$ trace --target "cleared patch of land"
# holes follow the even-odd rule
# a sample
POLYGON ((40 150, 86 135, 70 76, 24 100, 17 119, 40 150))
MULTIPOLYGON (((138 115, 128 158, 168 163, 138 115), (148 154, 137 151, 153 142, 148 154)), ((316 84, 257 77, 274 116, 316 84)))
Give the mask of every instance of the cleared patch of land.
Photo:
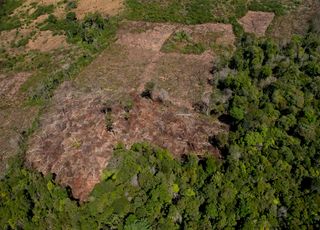
POLYGON ((248 11, 246 15, 240 19, 239 18, 239 22, 243 27, 246 33, 252 33, 259 37, 264 36, 275 15, 274 13, 264 12, 252 11, 248 11))
POLYGON ((213 120, 202 118, 199 114, 174 106, 161 104, 138 96, 133 96, 123 100, 118 103, 102 91, 89 94, 78 90, 66 82, 57 92, 53 100, 53 104, 41 122, 41 129, 30 141, 30 147, 26 159, 31 166, 46 174, 50 172, 55 174, 57 181, 63 185, 71 187, 75 198, 85 200, 94 187, 100 180, 101 175, 112 155, 113 149, 117 143, 123 143, 128 147, 137 142, 146 141, 165 148, 177 155, 195 152, 199 154, 207 152, 218 154, 217 150, 210 145, 208 137, 215 134, 224 127, 213 120))
MULTIPOLYGON (((100 177, 110 158, 114 147, 120 142, 127 146, 140 141, 146 141, 168 149, 177 156, 191 152, 219 154, 208 141, 210 136, 227 129, 224 125, 213 119, 197 113, 192 108, 193 104, 201 99, 207 92, 207 82, 215 57, 211 50, 198 55, 194 54, 186 55, 178 52, 170 53, 161 52, 162 47, 171 34, 180 29, 180 25, 159 24, 134 22, 126 22, 119 30, 117 43, 105 51, 80 74, 75 82, 63 84, 55 94, 52 105, 44 115, 39 129, 29 142, 30 146, 26 156, 29 165, 46 174, 50 172, 56 174, 57 181, 66 186, 70 186, 75 197, 81 200, 85 200, 95 185, 100 182, 100 177), (146 85, 152 82, 155 88, 153 100, 141 97, 146 85)), ((212 24, 197 26, 183 26, 184 29, 200 28, 198 32, 199 37, 203 31, 218 32, 211 29, 223 27, 212 24)), ((233 45, 234 39, 231 26, 226 25, 228 36, 229 46, 233 45)))

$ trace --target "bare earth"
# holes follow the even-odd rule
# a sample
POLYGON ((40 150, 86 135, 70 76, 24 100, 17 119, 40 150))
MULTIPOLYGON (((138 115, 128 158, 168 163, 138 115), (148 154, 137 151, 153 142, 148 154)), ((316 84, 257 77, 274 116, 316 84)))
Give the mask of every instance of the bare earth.
POLYGON ((27 156, 27 162, 33 167, 46 174, 50 172, 56 174, 57 181, 63 185, 72 187, 74 197, 85 200, 90 192, 99 181, 103 170, 107 165, 116 144, 122 142, 129 146, 136 142, 146 141, 168 149, 175 154, 185 154, 193 151, 198 153, 211 152, 217 154, 216 150, 208 143, 208 136, 215 134, 221 129, 218 123, 207 120, 201 119, 198 114, 181 110, 174 106, 166 106, 138 96, 133 98, 134 108, 127 113, 120 104, 112 104, 113 131, 106 131, 104 102, 108 100, 103 92, 97 92, 90 94, 77 91, 70 83, 65 83, 59 90, 54 99, 53 107, 48 111, 47 116, 43 119, 41 131, 32 138, 27 156))
MULTIPOLYGON (((213 53, 208 51, 200 55, 187 55, 176 53, 164 53, 160 51, 163 44, 173 32, 179 29, 179 25, 158 24, 134 22, 127 22, 120 28, 117 42, 109 49, 105 51, 80 74, 75 82, 66 82, 57 91, 53 99, 52 105, 43 117, 40 128, 30 140, 30 147, 26 155, 27 164, 46 174, 50 172, 56 174, 56 178, 62 185, 71 187, 74 197, 85 201, 94 187, 99 182, 102 171, 107 165, 114 147, 120 141, 127 146, 140 141, 147 141, 168 149, 176 156, 192 152, 219 154, 208 142, 208 137, 226 129, 226 127, 217 121, 194 112, 192 108, 193 103, 199 101, 208 91, 207 80, 215 57, 213 53), (155 81, 156 87, 167 94, 165 103, 140 97, 146 82, 155 81), (106 110, 111 114, 113 131, 106 130, 106 110), (129 99, 133 101, 133 107, 129 112, 125 111, 124 102, 129 99)), ((234 37, 232 33, 232 27, 228 25, 225 33, 233 36, 222 40, 227 41, 233 46, 234 37)), ((212 28, 218 28, 213 24, 201 25, 200 32, 212 28)))
POLYGON ((269 12, 249 11, 248 11, 246 15, 240 19, 239 20, 240 25, 242 25, 245 31, 245 32, 252 33, 259 37, 264 36, 267 29, 271 23, 275 15, 274 13, 269 12))
POLYGON ((124 5, 123 0, 79 0, 78 3, 77 7, 75 10, 75 12, 78 18, 81 19, 88 13, 91 13, 98 12, 105 16, 112 16, 117 14, 123 9, 124 5))
POLYGON ((39 50, 42 52, 48 52, 55 49, 62 48, 66 48, 68 45, 66 41, 66 39, 64 35, 55 35, 54 37, 51 31, 42 31, 38 33, 38 34, 34 39, 30 40, 29 41, 26 47, 27 47, 27 50, 39 50))

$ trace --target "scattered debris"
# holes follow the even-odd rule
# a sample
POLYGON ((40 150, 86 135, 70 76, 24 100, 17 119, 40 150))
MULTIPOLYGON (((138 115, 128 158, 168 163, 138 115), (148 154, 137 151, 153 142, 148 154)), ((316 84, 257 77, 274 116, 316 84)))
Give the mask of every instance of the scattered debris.
MULTIPOLYGON (((59 87, 53 99, 53 103, 42 119, 40 129, 31 137, 26 158, 28 165, 46 174, 50 172, 56 174, 56 180, 63 185, 70 186, 74 197, 84 201, 101 178, 102 171, 107 165, 111 157, 115 145, 120 142, 128 147, 137 142, 145 141, 167 149, 177 157, 192 152, 200 154, 209 152, 219 155, 218 151, 208 141, 209 137, 228 128, 216 120, 201 115, 193 110, 192 105, 196 98, 201 99, 207 104, 207 94, 211 88, 207 83, 214 57, 211 51, 207 51, 199 55, 194 54, 188 55, 177 53, 161 53, 161 48, 164 43, 176 29, 178 25, 154 23, 128 22, 119 30, 117 43, 102 54, 82 72, 75 83, 66 82, 59 87), (132 98, 118 103, 119 98, 128 95, 132 98), (148 98, 140 97, 141 93, 148 98)), ((206 31, 217 27, 212 23, 199 26, 190 26, 193 30, 206 31)), ((225 28, 232 31, 232 27, 219 25, 218 28, 225 28)), ((234 40, 230 38, 232 45, 234 40)))
POLYGON ((77 92, 70 83, 64 83, 53 98, 53 104, 47 113, 51 116, 45 116, 42 120, 40 129, 30 140, 26 158, 29 165, 46 174, 50 172, 57 175, 56 179, 63 185, 71 187, 74 197, 84 201, 95 185, 99 182, 102 171, 106 166, 112 154, 114 146, 119 142, 123 143, 128 147, 137 142, 146 141, 167 149, 177 156, 192 152, 203 153, 208 152, 218 154, 217 150, 208 142, 208 137, 219 132, 224 129, 220 124, 204 118, 193 112, 189 112, 190 116, 181 116, 181 110, 174 106, 166 106, 156 102, 137 96, 133 97, 133 107, 129 112, 120 104, 114 104, 109 111, 112 115, 112 133, 105 129, 105 122, 103 101, 107 100, 102 93, 88 94, 77 92), (79 144, 75 147, 75 139, 79 144))

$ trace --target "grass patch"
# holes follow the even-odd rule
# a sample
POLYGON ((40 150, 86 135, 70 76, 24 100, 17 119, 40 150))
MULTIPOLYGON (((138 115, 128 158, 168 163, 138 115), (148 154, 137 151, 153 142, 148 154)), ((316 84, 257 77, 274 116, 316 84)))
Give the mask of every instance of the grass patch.
POLYGON ((0 5, 0 31, 6 30, 10 30, 16 28, 18 28, 21 24, 20 20, 18 16, 12 16, 12 14, 16 8, 17 8, 22 5, 23 1, 21 0, 4 0, 0 5))
POLYGON ((255 11, 260 11, 273 12, 277 15, 284 15, 286 11, 286 7, 278 1, 274 0, 270 0, 262 2, 257 0, 255 0, 249 5, 249 9, 255 11))
POLYGON ((0 68, 1 72, 17 71, 22 70, 25 68, 25 57, 28 56, 24 54, 18 55, 11 55, 4 51, 0 54, 0 68))
POLYGON ((184 31, 179 31, 170 36, 170 37, 164 44, 162 47, 162 51, 168 53, 172 53, 195 54, 201 54, 207 50, 211 50, 216 51, 220 46, 220 50, 224 48, 220 45, 216 43, 217 38, 221 36, 221 34, 219 33, 209 32, 201 34, 197 33, 188 33, 184 31))
POLYGON ((229 23, 232 18, 234 17, 238 18, 243 16, 249 9, 254 10, 259 10, 272 11, 278 14, 284 14, 289 10, 300 4, 299 0, 292 1, 284 0, 277 1, 273 0, 267 0, 261 1, 256 0, 252 3, 248 0, 170 0, 172 1, 165 0, 153 1, 131 0, 127 0, 127 7, 126 18, 133 20, 141 20, 155 22, 175 22, 189 24, 196 24, 210 22, 222 22, 229 23))

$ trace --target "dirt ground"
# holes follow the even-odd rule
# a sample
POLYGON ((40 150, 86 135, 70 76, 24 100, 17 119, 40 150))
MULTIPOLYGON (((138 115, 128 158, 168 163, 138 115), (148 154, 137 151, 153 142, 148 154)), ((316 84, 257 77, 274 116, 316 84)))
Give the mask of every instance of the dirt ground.
POLYGON ((105 16, 113 16, 117 14, 123 9, 124 5, 124 1, 122 0, 79 0, 75 12, 78 18, 81 19, 89 12, 98 12, 105 16))
POLYGON ((238 20, 241 26, 242 25, 244 29, 246 33, 252 33, 259 37, 260 37, 264 36, 275 15, 274 13, 266 12, 252 11, 248 11, 246 15, 240 19, 238 20))
POLYGON ((193 152, 200 154, 206 152, 219 153, 208 142, 208 137, 215 134, 224 127, 216 122, 201 118, 198 114, 173 106, 169 106, 136 96, 132 96, 133 108, 127 112, 123 104, 114 102, 109 106, 105 104, 110 98, 102 91, 88 94, 78 90, 70 83, 66 82, 61 86, 53 100, 53 105, 41 122, 42 127, 30 141, 30 145, 27 157, 27 163, 45 174, 50 172, 55 174, 57 181, 63 185, 72 187, 73 197, 83 200, 87 198, 90 192, 99 181, 102 173, 112 155, 114 146, 118 143, 123 143, 128 147, 137 142, 145 141, 166 148, 177 155, 193 152), (107 109, 111 109, 112 125, 112 131, 107 131, 105 118, 107 109))
POLYGON ((157 23, 152 24, 143 22, 127 22, 119 31, 118 39, 117 43, 129 47, 155 51, 160 51, 163 44, 169 37, 173 33, 177 26, 169 24, 157 23), (128 27, 131 28, 128 31, 128 27))
MULTIPOLYGON (((77 2, 76 0, 77 6, 77 7, 74 11, 79 19, 83 19, 84 17, 87 13, 91 13, 98 12, 105 16, 113 16, 117 14, 123 9, 124 5, 124 1, 122 0, 78 0, 77 2)), ((23 5, 23 6, 16 10, 17 15, 23 11, 23 10, 29 7, 35 2, 41 5, 55 5, 56 7, 54 13, 57 17, 63 17, 65 14, 64 9, 66 6, 65 2, 64 2, 60 0, 27 0, 23 5)), ((30 9, 29 11, 30 15, 34 10, 35 9, 30 9)))
POLYGON ((54 36, 51 31, 40 31, 34 38, 29 40, 28 44, 26 46, 27 50, 38 50, 42 52, 47 52, 60 48, 66 48, 68 45, 66 41, 66 39, 64 35, 56 35, 54 36))
MULTIPOLYGON (((113 148, 120 141, 127 146, 140 141, 146 141, 168 149, 177 156, 191 152, 219 154, 208 142, 209 137, 228 128, 217 121, 195 112, 192 107, 193 103, 200 100, 210 87, 207 83, 215 56, 213 52, 206 52, 200 55, 188 55, 177 53, 161 53, 161 47, 174 31, 178 29, 179 25, 158 24, 134 22, 126 22, 119 30, 117 42, 98 57, 77 77, 76 81, 63 84, 54 95, 52 107, 43 115, 40 129, 31 139, 26 157, 28 164, 45 174, 50 172, 55 174, 58 182, 63 185, 71 187, 74 197, 84 201, 99 181, 102 171, 106 167, 111 156, 113 148), (154 82, 156 87, 165 97, 165 102, 143 98, 139 95, 144 91, 145 84, 150 81, 154 82), (127 101, 131 101, 133 106, 130 110, 126 109, 127 101)), ((209 23, 206 27, 202 25, 199 34, 217 27, 209 23)), ((233 44, 234 38, 233 33, 229 40, 233 44)))

